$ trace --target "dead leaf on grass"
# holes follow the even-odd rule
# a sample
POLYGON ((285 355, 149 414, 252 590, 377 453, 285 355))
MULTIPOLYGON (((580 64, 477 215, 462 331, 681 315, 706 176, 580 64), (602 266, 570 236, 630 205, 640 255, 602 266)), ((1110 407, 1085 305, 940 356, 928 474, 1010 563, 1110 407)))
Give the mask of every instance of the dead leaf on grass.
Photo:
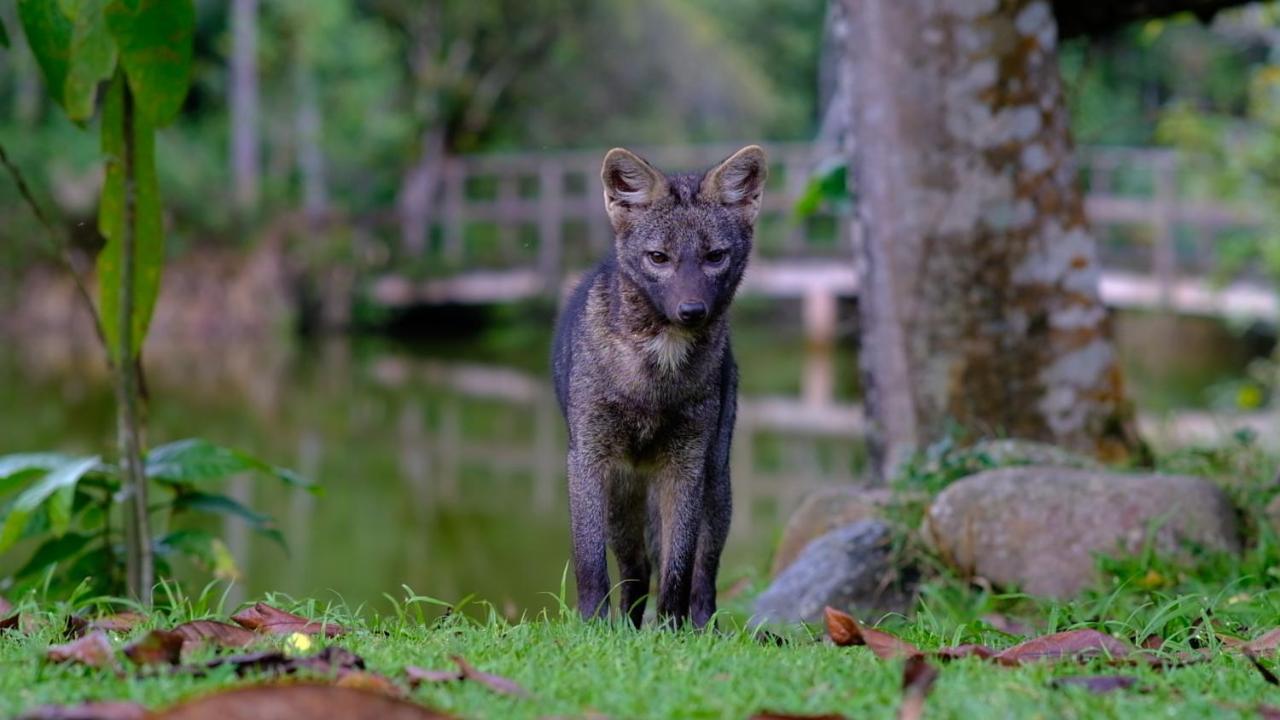
POLYGON ((478 670, 462 657, 454 654, 451 659, 459 668, 455 671, 444 671, 428 670, 413 666, 405 667, 405 674, 413 688, 425 682, 446 682, 462 680, 469 680, 482 684, 498 693, 522 697, 527 697, 531 694, 521 686, 510 679, 478 670))
POLYGON ((33 708, 19 716, 17 720, 143 720, 147 714, 146 708, 134 702, 87 702, 74 705, 46 705, 33 708))
POLYGON ((182 635, 188 644, 188 648, 194 648, 207 642, 223 648, 236 648, 248 646, 259 638, 251 631, 239 626, 212 620, 198 620, 186 622, 172 628, 171 632, 182 635))
POLYGON ((898 716, 899 720, 919 720, 923 717, 925 700, 938 676, 939 672, 937 668, 928 662, 923 655, 915 655, 908 658, 903 668, 903 697, 898 716))
POLYGON ((178 665, 181 661, 182 652, 186 639, 182 634, 176 632, 156 629, 149 632, 145 635, 126 646, 122 652, 136 665, 142 666, 151 665, 178 665))
POLYGON ((847 720, 846 716, 834 713, 813 715, 780 713, 765 711, 751 716, 749 720, 847 720))
POLYGON ((145 616, 140 613, 132 611, 124 611, 101 617, 87 622, 87 629, 95 629, 110 632, 124 633, 132 630, 145 620, 145 616))
POLYGON ((837 646, 867 645, 876 656, 882 659, 892 659, 916 656, 924 654, 916 646, 884 631, 861 626, 851 615, 827 606, 824 611, 828 633, 837 646))
POLYGON ((50 661, 56 663, 78 663, 93 667, 114 667, 116 664, 114 651, 106 634, 101 631, 95 631, 76 640, 63 644, 50 646, 46 651, 46 658, 50 661))
POLYGON ((308 620, 302 617, 260 602, 233 615, 231 619, 246 629, 262 634, 288 635, 293 633, 316 634, 323 634, 329 637, 335 637, 345 633, 345 628, 333 623, 322 623, 308 620))
POLYGON ((992 648, 979 644, 964 644, 957 646, 943 648, 937 651, 936 656, 941 660, 953 660, 962 659, 968 657, 977 657, 985 660, 994 657, 996 653, 992 648))
POLYGON ((357 688, 308 683, 292 683, 251 686, 217 693, 186 702, 155 714, 154 720, 292 720, 314 720, 318 718, 343 718, 347 720, 447 720, 450 716, 386 694, 357 688))
POLYGON ((1128 644, 1111 636, 1093 629, 1075 629, 1031 639, 1007 649, 995 655, 993 659, 1002 665, 1014 666, 1033 661, 1063 659, 1087 659, 1100 656, 1119 658, 1127 656, 1131 649, 1128 644))

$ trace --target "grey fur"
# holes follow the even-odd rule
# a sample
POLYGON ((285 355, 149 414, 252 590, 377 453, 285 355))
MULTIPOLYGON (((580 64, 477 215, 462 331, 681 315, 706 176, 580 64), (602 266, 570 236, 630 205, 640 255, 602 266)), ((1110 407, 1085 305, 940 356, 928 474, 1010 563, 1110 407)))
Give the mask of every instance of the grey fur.
POLYGON ((678 626, 692 614, 694 626, 704 626, 715 612, 715 580, 731 517, 729 458, 736 406, 737 370, 730 348, 727 312, 747 264, 767 169, 763 151, 751 145, 704 174, 664 175, 636 155, 616 148, 606 156, 601 172, 606 206, 615 232, 614 252, 579 283, 557 323, 553 360, 556 391, 569 428, 568 470, 573 556, 581 613, 587 617, 608 616, 611 599, 605 547, 612 548, 621 574, 620 607, 638 627, 642 619, 653 567, 658 569, 657 613, 665 622, 678 626))

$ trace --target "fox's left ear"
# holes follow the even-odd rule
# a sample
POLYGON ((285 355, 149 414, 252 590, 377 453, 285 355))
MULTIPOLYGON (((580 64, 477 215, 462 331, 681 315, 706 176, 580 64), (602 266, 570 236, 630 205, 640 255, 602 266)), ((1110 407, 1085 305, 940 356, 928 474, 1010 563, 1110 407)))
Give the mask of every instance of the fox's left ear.
POLYGON ((738 151, 706 174, 700 188, 700 195, 705 200, 742 209, 749 221, 754 221, 759 211, 764 187, 768 172, 766 155, 763 149, 756 145, 750 145, 738 151))

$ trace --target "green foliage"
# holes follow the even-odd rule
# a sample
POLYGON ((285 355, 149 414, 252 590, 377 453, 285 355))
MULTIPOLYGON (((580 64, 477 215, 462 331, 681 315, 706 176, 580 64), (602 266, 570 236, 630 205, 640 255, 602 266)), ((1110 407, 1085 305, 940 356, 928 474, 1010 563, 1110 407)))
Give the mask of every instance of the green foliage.
POLYGON ((6 28, 2 19, 0 19, 0 47, 8 49, 11 45, 11 41, 6 28))
MULTIPOLYGON (((70 592, 87 576, 96 594, 122 594, 118 523, 112 523, 121 486, 118 468, 95 458, 36 453, 0 456, 0 513, 0 555, 17 546, 32 548, 28 559, 9 578, 21 588, 44 584, 54 593, 70 592)), ((156 532, 152 547, 163 562, 184 557, 220 578, 235 577, 236 570, 225 545, 213 534, 198 526, 198 517, 236 517, 283 547, 284 541, 270 516, 256 512, 215 489, 228 477, 247 473, 277 479, 292 487, 315 491, 316 487, 290 471, 269 464, 240 451, 221 447, 200 439, 188 439, 158 447, 145 457, 147 478, 164 498, 152 504, 153 527, 169 526, 156 532)))
MULTIPOLYGON (((164 127, 175 119, 187 95, 192 67, 195 9, 191 0, 112 0, 106 8, 106 23, 119 48, 120 60, 140 113, 153 127, 164 127)), ((91 3, 103 0, 82 0, 91 3)))
POLYGON ((104 13, 109 0, 81 0, 78 10, 74 18, 69 55, 69 62, 64 87, 63 100, 68 116, 75 120, 84 120, 92 117, 98 84, 110 77, 115 68, 117 52, 115 42, 108 31, 104 13))
POLYGON ((71 57, 71 44, 74 27, 73 23, 63 12, 59 3, 46 0, 19 0, 18 6, 21 21, 31 50, 44 76, 52 98, 65 107, 65 90, 71 57))

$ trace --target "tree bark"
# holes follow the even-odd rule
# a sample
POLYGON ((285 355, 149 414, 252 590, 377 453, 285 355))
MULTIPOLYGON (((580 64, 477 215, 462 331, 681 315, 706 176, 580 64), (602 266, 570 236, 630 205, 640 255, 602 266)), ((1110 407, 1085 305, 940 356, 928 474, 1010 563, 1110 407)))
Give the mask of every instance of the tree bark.
POLYGON ((257 209, 260 196, 260 167, 259 114, 257 53, 257 0, 232 0, 231 15, 232 45, 229 82, 230 88, 232 191, 237 210, 243 215, 250 215, 257 209))
POLYGON ((306 52, 300 49, 295 52, 294 78, 297 101, 295 124, 298 137, 298 167, 302 181, 304 213, 309 220, 320 218, 327 212, 329 207, 322 139, 321 116, 314 71, 306 52))
POLYGON ((1057 62, 1055 20, 1048 0, 847 0, 851 29, 845 70, 853 84, 854 165, 862 224, 862 360, 875 464, 886 475, 912 452, 958 431, 961 440, 1000 436, 1046 441, 1106 459, 1128 458, 1140 450, 1110 333, 1109 316, 1098 295, 1099 265, 1077 178, 1057 62))

